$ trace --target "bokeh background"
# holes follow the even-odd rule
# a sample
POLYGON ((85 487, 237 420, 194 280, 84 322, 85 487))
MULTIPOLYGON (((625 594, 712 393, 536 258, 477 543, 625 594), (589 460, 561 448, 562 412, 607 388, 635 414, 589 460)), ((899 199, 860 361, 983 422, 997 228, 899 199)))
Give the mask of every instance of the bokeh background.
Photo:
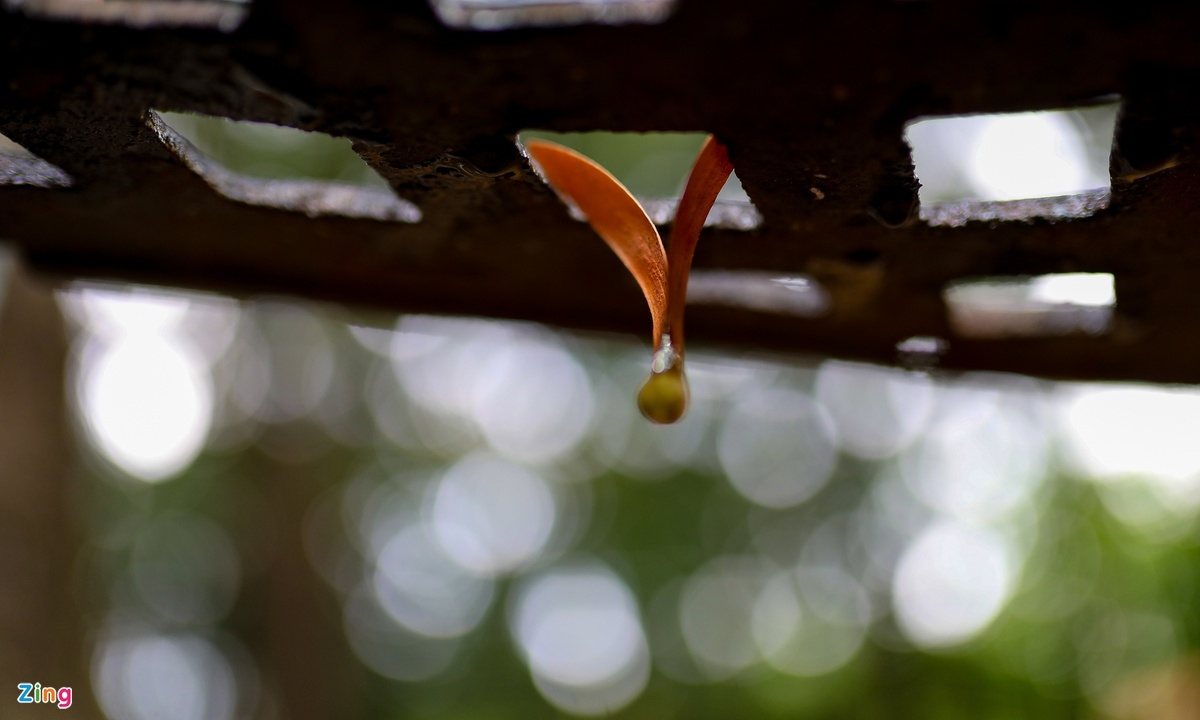
MULTIPOLYGON (((86 650, 86 677, 39 681, 73 686, 111 720, 218 720, 307 717, 453 719, 615 715, 626 718, 900 718, 1190 720, 1200 716, 1200 392, 1193 388, 1057 383, 997 374, 955 374, 936 367, 941 338, 919 338, 898 351, 902 367, 716 351, 695 337, 687 359, 693 407, 678 426, 654 427, 638 416, 633 398, 650 362, 647 342, 482 319, 382 315, 285 298, 245 298, 77 281, 60 287, 55 297, 68 331, 65 378, 72 443, 70 507, 80 521, 67 581, 86 650)), ((924 203, 1067 194, 1106 185, 1114 108, 980 120, 939 132, 909 125, 924 203), (1041 184, 1013 195, 1011 177, 980 159, 1006 131, 1018 145, 1045 142, 1018 167, 1041 184)), ((266 177, 306 177, 369 185, 382 183, 340 140, 266 126, 167 114, 170 124, 231 170, 266 177)), ((702 136, 633 137, 560 136, 595 157, 644 196, 676 195, 702 136)), ((1037 313, 1049 306, 1112 307, 1111 281, 983 283, 970 292, 1014 312, 1037 313)), ((734 180, 723 199, 750 203, 734 180)), ((5 275, 25 283, 10 258, 5 275)))

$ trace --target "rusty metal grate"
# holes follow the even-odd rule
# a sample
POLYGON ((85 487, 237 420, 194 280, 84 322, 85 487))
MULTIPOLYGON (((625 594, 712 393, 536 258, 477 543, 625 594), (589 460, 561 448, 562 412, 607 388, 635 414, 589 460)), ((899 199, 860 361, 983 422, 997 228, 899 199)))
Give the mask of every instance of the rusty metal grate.
POLYGON ((9 2, 0 27, 0 132, 34 154, 0 161, 0 233, 42 271, 251 293, 284 292, 385 309, 529 319, 569 327, 646 335, 649 321, 639 293, 618 262, 534 175, 513 140, 520 130, 705 131, 719 135, 763 221, 754 231, 707 228, 696 255, 696 270, 720 278, 720 294, 753 298, 739 307, 705 303, 689 310, 693 343, 910 363, 914 347, 936 348, 940 368, 1012 371, 1050 377, 1200 382, 1200 308, 1193 285, 1200 263, 1200 206, 1194 137, 1200 118, 1200 50, 1189 31, 1200 25, 1200 7, 1182 2, 1124 4, 1114 9, 1081 2, 849 2, 822 4, 681 0, 662 24, 589 25, 477 32, 447 28, 425 1, 369 2, 143 3, 9 2), (1107 205, 1085 218, 1009 220, 1011 207, 994 209, 994 220, 935 227, 921 219, 904 125, 921 116, 1076 107, 1116 95, 1123 100, 1111 162, 1112 186, 1107 205), (390 184, 397 197, 353 198, 358 217, 317 212, 329 198, 260 182, 241 200, 226 198, 165 143, 152 110, 195 112, 314 130, 350 138, 356 151, 390 184), (1113 274, 1117 300, 1105 330, 980 338, 955 331, 944 298, 944 288, 967 279, 1085 272, 1113 274), (760 297, 773 275, 812 279, 825 293, 821 314, 760 297))

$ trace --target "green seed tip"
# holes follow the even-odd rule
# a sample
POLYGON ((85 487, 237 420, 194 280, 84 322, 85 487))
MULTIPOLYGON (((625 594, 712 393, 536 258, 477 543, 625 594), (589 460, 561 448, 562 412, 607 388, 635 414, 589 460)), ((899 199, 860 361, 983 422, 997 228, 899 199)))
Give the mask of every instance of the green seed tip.
POLYGON ((652 373, 638 393, 638 407, 645 418, 659 424, 671 424, 680 419, 686 411, 688 403, 688 388, 680 366, 676 366, 659 373, 652 373))

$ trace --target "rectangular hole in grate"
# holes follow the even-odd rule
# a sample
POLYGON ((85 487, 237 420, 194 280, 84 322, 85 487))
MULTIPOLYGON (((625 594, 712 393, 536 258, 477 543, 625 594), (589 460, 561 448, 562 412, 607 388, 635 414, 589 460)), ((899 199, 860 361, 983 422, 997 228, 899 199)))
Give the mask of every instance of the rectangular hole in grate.
POLYGON ((827 313, 830 306, 830 298, 824 288, 812 277, 805 275, 788 275, 759 271, 694 270, 689 278, 687 301, 689 305, 711 305, 733 307, 747 310, 805 317, 818 317, 827 313))
POLYGON ((63 188, 73 186, 73 180, 66 172, 54 165, 38 157, 21 145, 0 134, 0 185, 27 185, 48 188, 63 188))
POLYGON ((1077 333, 1100 334, 1108 329, 1116 302, 1113 275, 1106 273, 1067 273, 1015 278, 986 278, 953 283, 945 289, 944 296, 951 326, 959 336, 981 338, 1050 336, 1077 333))
POLYGON ((4 8, 10 11, 19 11, 31 16, 72 22, 121 25, 134 28, 173 27, 212 28, 224 32, 231 32, 237 29, 245 19, 249 10, 250 0, 3 0, 4 8))
POLYGON ((493 31, 521 27, 541 27, 589 24, 606 24, 611 25, 631 23, 654 24, 667 20, 674 8, 677 0, 430 0, 433 9, 443 23, 454 28, 487 31, 493 31))
POLYGON ((348 140, 286 127, 206 116, 152 111, 148 120, 162 140, 192 169, 223 195, 237 201, 306 213, 312 216, 333 215, 391 221, 418 222, 422 215, 416 206, 395 196, 386 182, 354 152, 348 140))
POLYGON ((992 221, 1087 217, 1107 206, 1110 194, 1109 160, 1119 105, 1118 101, 1092 107, 1064 110, 918 119, 905 126, 905 139, 910 146, 919 182, 920 217, 932 225, 960 226, 971 220, 992 221))
MULTIPOLYGON (((518 135, 519 144, 531 139, 548 140, 568 147, 588 157, 606 169, 637 198, 655 225, 665 225, 671 222, 692 165, 706 136, 702 133, 622 133, 607 132, 557 133, 527 129, 518 135)), ((743 188, 735 172, 725 184, 704 225, 736 230, 753 230, 761 224, 762 218, 743 188)), ((583 222, 584 217, 572 208, 572 215, 583 222)))

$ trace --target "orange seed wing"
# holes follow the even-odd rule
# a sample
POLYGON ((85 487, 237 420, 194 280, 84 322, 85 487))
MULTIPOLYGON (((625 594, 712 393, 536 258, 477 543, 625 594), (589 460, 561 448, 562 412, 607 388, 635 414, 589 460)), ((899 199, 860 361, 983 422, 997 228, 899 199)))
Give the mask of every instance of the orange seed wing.
POLYGON ((552 187, 563 197, 582 211, 591 226, 618 256, 641 287, 652 315, 654 348, 659 345, 667 314, 667 259, 659 234, 641 206, 623 185, 598 164, 574 151, 557 144, 540 140, 531 140, 525 143, 526 149, 552 187))
POLYGON ((682 356, 684 344, 683 326, 688 278, 696 245, 708 213, 733 170, 726 149, 710 134, 701 149, 687 181, 683 195, 678 206, 668 245, 668 263, 669 271, 667 329, 678 353, 682 356))

